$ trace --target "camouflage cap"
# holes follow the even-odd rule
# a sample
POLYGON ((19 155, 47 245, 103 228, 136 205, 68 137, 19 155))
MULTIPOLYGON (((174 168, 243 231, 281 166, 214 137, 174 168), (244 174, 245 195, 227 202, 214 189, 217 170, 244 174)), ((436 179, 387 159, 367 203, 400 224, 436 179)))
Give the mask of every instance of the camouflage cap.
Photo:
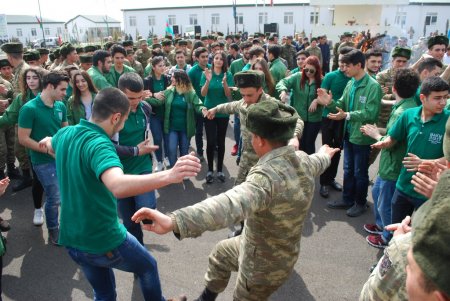
POLYGON ((78 54, 80 53, 84 53, 85 51, 84 47, 76 47, 76 50, 78 54))
POLYGON ((0 68, 8 66, 12 67, 12 66, 7 59, 1 59, 0 62, 0 68))
POLYGON ((146 44, 147 44, 147 40, 145 39, 140 39, 138 42, 139 45, 141 45, 145 43, 146 44))
POLYGON ((179 40, 178 43, 179 46, 187 46, 188 43, 187 40, 179 40))
POLYGON ((342 37, 352 37, 353 36, 352 33, 348 32, 344 32, 342 35, 342 37))
POLYGON ((132 49, 127 49, 126 52, 127 55, 134 55, 135 51, 132 49))
POLYGON ((40 48, 36 49, 39 53, 41 55, 49 54, 50 53, 49 49, 45 48, 40 48))
POLYGON ((442 291, 450 296, 450 269, 448 268, 450 265, 450 228, 448 225, 448 221, 450 214, 450 197, 448 183, 450 179, 450 171, 447 171, 442 174, 433 194, 431 199, 425 202, 412 217, 412 245, 413 257, 425 275, 442 291))
POLYGON ((155 43, 152 45, 152 49, 161 48, 162 47, 160 43, 155 43))
POLYGON ((392 56, 393 58, 398 57, 403 57, 409 60, 411 56, 411 49, 403 47, 397 46, 393 49, 392 54, 392 56))
POLYGON ((249 107, 246 125, 249 131, 265 139, 275 141, 287 141, 293 137, 298 118, 298 114, 294 108, 277 101, 261 101, 249 107))
POLYGON ((108 50, 116 43, 112 42, 108 41, 110 42, 106 42, 103 47, 104 47, 105 50, 108 50))
POLYGON ((446 159, 446 160, 450 161, 450 120, 449 118, 446 124, 446 129, 443 144, 443 152, 446 159))
POLYGON ((127 41, 123 41, 122 44, 124 47, 133 46, 133 44, 134 44, 132 40, 125 40, 127 41))
POLYGON ((58 48, 56 49, 52 52, 55 56, 55 57, 59 57, 60 55, 60 49, 58 48))
POLYGON ((84 52, 95 52, 97 50, 97 46, 93 45, 88 45, 84 47, 84 52))
POLYGON ((444 44, 447 47, 449 44, 449 40, 446 36, 440 35, 438 36, 430 37, 428 40, 428 49, 430 49, 435 45, 440 45, 444 44))
POLYGON ((229 39, 233 39, 233 36, 229 35, 226 35, 225 38, 225 40, 229 39))
POLYGON ((208 36, 201 36, 200 40, 203 41, 208 40, 208 36))
POLYGON ((23 53, 23 44, 21 43, 11 42, 13 43, 6 43, 1 46, 1 50, 5 52, 6 53, 23 53))
POLYGON ((93 63, 93 56, 91 55, 81 55, 79 56, 80 62, 81 63, 93 63))
POLYGON ((162 41, 161 44, 163 46, 171 46, 172 44, 172 40, 166 39, 162 41))
POLYGON ((255 87, 256 88, 262 87, 265 79, 264 74, 263 72, 254 70, 247 70, 249 71, 244 71, 236 73, 234 76, 234 80, 236 87, 241 88, 255 87))
POLYGON ((39 60, 40 59, 40 55, 38 51, 36 50, 31 50, 24 53, 23 58, 26 62, 31 61, 39 60))

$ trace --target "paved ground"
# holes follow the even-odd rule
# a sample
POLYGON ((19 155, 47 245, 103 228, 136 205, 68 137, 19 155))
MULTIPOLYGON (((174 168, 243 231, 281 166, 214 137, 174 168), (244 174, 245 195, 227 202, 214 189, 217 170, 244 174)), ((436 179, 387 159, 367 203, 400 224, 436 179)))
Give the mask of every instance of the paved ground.
MULTIPOLYGON (((310 212, 305 222, 302 240, 300 257, 290 278, 269 300, 356 300, 369 274, 369 268, 381 256, 381 252, 369 246, 365 241, 365 234, 362 225, 373 220, 371 211, 366 212, 362 217, 350 218, 345 215, 345 211, 327 209, 325 205, 326 201, 318 193, 319 186, 317 182, 316 192, 310 212)), ((3 260, 3 300, 38 300, 93 300, 91 287, 75 264, 71 260, 64 249, 47 244, 47 231, 45 227, 36 227, 32 225, 33 206, 30 189, 13 194, 9 188, 5 195, 0 201, 0 215, 11 222, 12 229, 8 234, 8 251, 3 260)), ((208 262, 208 254, 218 241, 227 237, 228 229, 214 232, 208 232, 199 238, 179 241, 171 234, 162 237, 146 231, 144 240, 148 248, 158 260, 160 277, 164 294, 169 297, 185 293, 190 300, 198 296, 204 286, 203 278, 208 262)), ((228 156, 232 145, 232 128, 229 126, 224 173, 229 177, 226 183, 205 184, 206 164, 197 178, 186 182, 184 186, 179 184, 159 190, 158 206, 162 213, 193 204, 210 196, 215 195, 232 187, 237 170, 234 157, 228 156)), ((138 282, 133 280, 133 275, 116 270, 118 300, 142 300, 138 282)), ((228 287, 217 300, 231 300, 235 279, 234 274, 228 287)), ((342 164, 337 179, 342 184, 342 164)), ((330 199, 339 198, 339 193, 333 192, 330 199)), ((371 169, 370 173, 372 179, 375 171, 371 169)))

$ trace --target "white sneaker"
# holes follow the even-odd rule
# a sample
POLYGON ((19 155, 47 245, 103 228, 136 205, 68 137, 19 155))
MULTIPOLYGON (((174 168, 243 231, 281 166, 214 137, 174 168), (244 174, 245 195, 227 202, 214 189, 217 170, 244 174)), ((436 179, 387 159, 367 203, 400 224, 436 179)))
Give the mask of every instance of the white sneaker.
POLYGON ((164 167, 163 162, 159 161, 158 163, 157 161, 157 165, 155 169, 155 172, 163 171, 164 169, 164 167))
POLYGON ((164 160, 164 164, 167 169, 169 169, 171 167, 170 162, 167 156, 166 158, 165 156, 164 160))
POLYGON ((33 224, 36 226, 40 226, 43 225, 44 221, 44 216, 43 209, 41 208, 37 209, 35 209, 34 214, 33 220, 33 224))

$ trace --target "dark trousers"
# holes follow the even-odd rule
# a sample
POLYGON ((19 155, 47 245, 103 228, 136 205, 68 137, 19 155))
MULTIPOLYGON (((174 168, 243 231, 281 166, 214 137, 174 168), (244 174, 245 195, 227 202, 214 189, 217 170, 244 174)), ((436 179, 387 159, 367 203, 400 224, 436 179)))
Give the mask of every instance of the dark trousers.
POLYGON ((344 202, 351 204, 357 203, 355 204, 365 205, 367 201, 367 196, 369 180, 368 173, 368 165, 370 150, 370 145, 360 145, 354 144, 349 141, 348 134, 344 139, 344 172, 343 195, 344 202))
POLYGON ((421 206, 425 201, 421 199, 410 196, 396 189, 392 198, 392 223, 400 223, 407 215, 411 216, 413 212, 421 206))
MULTIPOLYGON (((322 118, 322 125, 321 129, 322 133, 322 144, 326 144, 333 148, 338 148, 342 149, 343 135, 343 130, 344 120, 338 121, 333 120, 326 118, 322 118)), ((320 177, 320 185, 330 185, 335 179, 340 161, 340 157, 341 153, 337 152, 333 157, 330 165, 320 177)))
POLYGON ((42 203, 44 190, 33 168, 32 171, 33 175, 32 184, 32 196, 35 209, 39 209, 42 207, 42 203))
POLYGON ((217 147, 218 154, 217 157, 217 171, 222 173, 225 148, 225 141, 229 118, 215 118, 211 120, 205 118, 204 120, 207 142, 207 150, 208 171, 213 171, 214 161, 214 153, 217 147))
POLYGON ((198 155, 203 155, 204 150, 203 149, 203 134, 204 116, 203 118, 202 114, 196 114, 196 131, 195 135, 196 151, 198 155))
POLYGON ((321 127, 321 122, 310 122, 306 121, 308 122, 304 122, 304 128, 302 136, 300 142, 300 149, 310 155, 311 154, 315 153, 315 142, 316 140, 321 127))

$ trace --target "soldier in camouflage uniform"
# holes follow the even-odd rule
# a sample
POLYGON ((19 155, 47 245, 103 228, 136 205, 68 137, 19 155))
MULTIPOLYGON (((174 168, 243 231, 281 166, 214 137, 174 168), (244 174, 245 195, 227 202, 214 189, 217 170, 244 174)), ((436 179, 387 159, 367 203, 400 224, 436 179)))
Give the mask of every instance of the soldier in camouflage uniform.
POLYGON ((337 52, 339 54, 341 49, 344 47, 355 47, 355 45, 352 40, 353 34, 349 32, 344 32, 343 36, 343 40, 338 47, 337 52))
POLYGON ((290 70, 295 69, 297 65, 296 62, 296 52, 297 52, 295 48, 292 44, 293 37, 291 36, 287 36, 286 38, 286 42, 282 47, 281 57, 285 59, 287 62, 289 71, 290 70))
POLYGON ((209 266, 205 276, 206 287, 197 301, 215 300, 218 294, 224 290, 228 284, 231 272, 238 272, 234 295, 234 300, 265 300, 285 282, 291 273, 299 255, 301 234, 304 220, 311 204, 314 190, 314 178, 325 170, 330 163, 330 159, 338 149, 332 149, 327 146, 322 147, 319 152, 310 156, 287 145, 294 132, 298 118, 295 109, 280 102, 265 101, 251 106, 248 110, 247 129, 253 133, 252 142, 259 159, 258 163, 252 168, 245 182, 219 195, 192 206, 175 211, 168 216, 144 207, 131 218, 137 222, 143 219, 153 219, 153 225, 145 228, 160 234, 173 231, 178 238, 197 237, 206 231, 218 230, 246 217, 247 221, 242 235, 221 241, 216 245, 209 258, 209 266))
POLYGON ((1 78, 9 82, 10 83, 12 83, 13 79, 13 66, 9 63, 8 59, 4 58, 5 59, 0 59, 0 78, 1 78))
POLYGON ((141 63, 135 59, 134 54, 135 54, 134 50, 130 49, 132 50, 126 50, 127 56, 127 58, 129 62, 129 66, 133 68, 141 77, 142 78, 144 78, 144 69, 141 63))
POLYGON ((63 62, 57 67, 53 70, 65 70, 66 67, 69 66, 73 65, 78 66, 77 63, 79 60, 78 54, 77 53, 76 48, 69 43, 66 43, 60 47, 60 52, 63 62))
MULTIPOLYGON (((278 102, 276 99, 271 97, 263 92, 262 87, 264 80, 264 76, 261 72, 255 71, 245 71, 236 73, 234 80, 237 87, 240 88, 242 95, 243 88, 245 94, 241 100, 221 104, 213 108, 208 111, 208 118, 214 118, 216 113, 227 114, 238 113, 241 121, 242 153, 237 176, 236 175, 235 185, 238 185, 244 182, 250 170, 258 161, 258 157, 251 143, 251 134, 246 127, 247 111, 252 104, 267 101, 278 102), (251 94, 249 96, 249 89, 251 94)), ((304 124, 299 116, 294 134, 294 138, 292 142, 299 141, 303 132, 304 124)))
POLYGON ((148 60, 151 58, 152 54, 152 53, 148 47, 147 42, 145 39, 141 39, 140 41, 139 39, 139 44, 140 49, 137 50, 135 54, 136 60, 141 63, 142 66, 147 66, 148 60))

